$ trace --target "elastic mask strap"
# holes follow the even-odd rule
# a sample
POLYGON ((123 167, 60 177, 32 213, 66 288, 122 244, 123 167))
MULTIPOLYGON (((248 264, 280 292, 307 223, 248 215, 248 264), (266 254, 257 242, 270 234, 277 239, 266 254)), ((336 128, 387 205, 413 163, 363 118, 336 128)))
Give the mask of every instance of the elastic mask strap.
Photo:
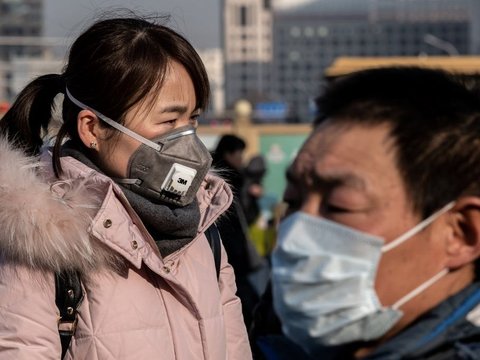
POLYGON ((391 242, 387 244, 382 247, 382 251, 383 253, 387 252, 396 247, 416 234, 421 231, 429 225, 441 215, 451 209, 455 204, 454 200, 452 201, 426 219, 421 222, 411 229, 402 235, 391 242))
POLYGON ((95 110, 83 103, 78 100, 72 96, 67 87, 66 88, 66 94, 69 99, 76 105, 80 108, 92 111, 96 116, 105 122, 119 131, 152 148, 157 151, 161 150, 162 146, 143 137, 106 116, 95 110))
POLYGON ((115 182, 123 184, 132 185, 139 185, 143 182, 139 179, 135 179, 119 178, 112 178, 115 182))
POLYGON ((391 307, 396 310, 398 309, 413 298, 418 295, 438 281, 447 274, 449 273, 449 269, 444 269, 438 273, 434 276, 419 286, 399 300, 394 304, 391 307))

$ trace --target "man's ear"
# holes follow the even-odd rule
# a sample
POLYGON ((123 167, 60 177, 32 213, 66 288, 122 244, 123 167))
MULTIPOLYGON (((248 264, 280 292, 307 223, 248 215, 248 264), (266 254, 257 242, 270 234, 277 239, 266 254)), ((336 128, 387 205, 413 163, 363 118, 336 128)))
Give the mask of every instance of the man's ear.
POLYGON ((467 196, 459 199, 450 212, 452 216, 449 220, 451 226, 453 230, 447 241, 447 251, 448 261, 446 265, 451 269, 459 268, 468 263, 475 261, 480 255, 480 197, 472 196, 467 196))
POLYGON ((99 143, 99 137, 101 133, 101 130, 98 117, 90 110, 81 110, 77 116, 77 128, 79 137, 85 146, 90 149, 98 151, 99 143))

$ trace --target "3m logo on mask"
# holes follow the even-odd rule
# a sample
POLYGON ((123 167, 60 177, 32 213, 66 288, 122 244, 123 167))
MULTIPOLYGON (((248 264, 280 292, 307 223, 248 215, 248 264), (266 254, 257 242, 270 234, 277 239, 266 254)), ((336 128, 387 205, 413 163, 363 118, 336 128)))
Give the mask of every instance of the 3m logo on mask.
POLYGON ((177 163, 174 163, 170 169, 162 185, 161 190, 162 195, 171 198, 179 198, 185 195, 190 187, 194 178, 197 173, 196 170, 177 163))

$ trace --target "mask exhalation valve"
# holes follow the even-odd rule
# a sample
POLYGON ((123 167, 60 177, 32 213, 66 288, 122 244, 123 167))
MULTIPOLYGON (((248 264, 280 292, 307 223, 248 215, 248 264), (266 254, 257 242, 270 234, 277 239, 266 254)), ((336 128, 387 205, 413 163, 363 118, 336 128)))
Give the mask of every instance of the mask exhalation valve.
POLYGON ((196 170, 174 162, 162 185, 161 190, 180 196, 184 196, 187 192, 191 185, 194 179, 197 172, 196 170))

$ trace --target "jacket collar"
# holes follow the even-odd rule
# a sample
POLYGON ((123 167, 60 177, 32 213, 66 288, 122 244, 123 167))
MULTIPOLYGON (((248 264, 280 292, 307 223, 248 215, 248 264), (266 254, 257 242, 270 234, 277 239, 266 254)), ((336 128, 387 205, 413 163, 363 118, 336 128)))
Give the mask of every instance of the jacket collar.
POLYGON ((440 351, 453 351, 454 345, 461 342, 466 339, 478 338, 480 335, 480 322, 478 313, 480 312, 480 283, 475 282, 456 294, 451 296, 436 307, 424 315, 409 327, 380 347, 365 359, 393 359, 414 358, 416 359, 425 358, 426 354, 435 352, 435 349, 445 349, 440 351))
MULTIPOLYGON (((197 195, 201 216, 199 224, 198 232, 203 232, 225 211, 229 208, 233 200, 233 195, 229 185, 222 179, 213 173, 209 173, 202 183, 197 195)), ((121 188, 108 177, 93 170, 79 161, 71 157, 64 157, 62 160, 62 166, 68 178, 83 178, 88 176, 102 187, 107 188, 111 187, 114 192, 121 197, 122 201, 127 206, 128 202, 123 194, 121 188)))
MULTIPOLYGON (((7 140, 0 138, 0 225, 0 257, 2 261, 19 263, 26 266, 59 272, 66 270, 75 270, 84 273, 105 266, 115 266, 118 262, 118 253, 124 256, 131 255, 131 243, 120 246, 106 242, 111 247, 117 246, 117 252, 113 252, 90 238, 94 229, 100 229, 98 236, 106 229, 100 219, 106 205, 124 208, 123 214, 127 223, 131 222, 129 215, 133 212, 118 186, 106 176, 94 171, 75 159, 67 157, 61 159, 65 175, 61 180, 55 179, 51 167, 51 155, 45 151, 40 158, 28 157, 21 151, 14 148, 7 140)), ((225 182, 217 177, 209 175, 205 180, 198 194, 201 216, 199 231, 206 229, 230 205, 232 198, 231 192, 225 182)), ((139 258, 128 259, 137 265, 139 258)))

